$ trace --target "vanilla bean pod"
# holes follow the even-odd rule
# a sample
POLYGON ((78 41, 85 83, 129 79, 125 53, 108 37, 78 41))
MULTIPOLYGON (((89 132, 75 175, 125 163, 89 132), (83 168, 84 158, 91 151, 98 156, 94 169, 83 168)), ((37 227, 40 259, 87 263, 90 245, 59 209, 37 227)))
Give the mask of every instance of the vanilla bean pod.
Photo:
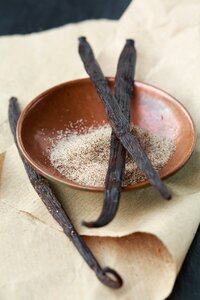
MULTIPOLYGON (((88 227, 100 227, 105 225, 112 221, 117 211, 119 204, 121 194, 122 182, 125 170, 126 154, 126 150, 112 129, 111 137, 110 154, 107 173, 106 175, 104 197, 104 204, 101 213, 99 217, 96 221, 90 222, 83 222, 84 225, 88 227)), ((119 58, 115 80, 114 92, 115 96, 124 115, 130 123, 130 104, 133 88, 134 77, 135 73, 136 57, 136 51, 134 45, 134 40, 128 39, 121 53, 119 58)))
MULTIPOLYGON (((88 265, 95 273, 98 279, 105 285, 112 288, 120 288, 122 285, 122 281, 121 277, 117 273, 117 272, 108 267, 102 269, 85 242, 79 235, 73 225, 71 221, 65 212, 60 203, 58 199, 57 199, 48 182, 45 178, 37 173, 30 165, 24 157, 20 155, 22 160, 28 176, 31 183, 45 205, 51 214, 54 218, 60 225, 63 229, 64 232, 74 245, 88 265), (107 275, 111 274, 114 279, 113 279, 107 275)), ((19 151, 17 143, 16 134, 16 128, 18 119, 20 115, 20 112, 16 97, 11 97, 9 104, 9 113, 8 111, 10 127, 13 134, 16 145, 19 151)))
POLYGON ((150 161, 142 147, 138 141, 135 135, 130 132, 130 125, 127 119, 124 115, 116 99, 113 95, 103 74, 94 56, 92 49, 87 41, 85 37, 79 37, 79 53, 84 64, 86 71, 90 77, 95 87, 97 92, 105 107, 106 112, 109 118, 112 129, 113 129, 123 145, 129 153, 138 166, 141 171, 145 174, 151 184, 157 188, 157 189, 165 199, 171 199, 171 194, 167 188, 161 180, 157 172, 153 167, 150 161))

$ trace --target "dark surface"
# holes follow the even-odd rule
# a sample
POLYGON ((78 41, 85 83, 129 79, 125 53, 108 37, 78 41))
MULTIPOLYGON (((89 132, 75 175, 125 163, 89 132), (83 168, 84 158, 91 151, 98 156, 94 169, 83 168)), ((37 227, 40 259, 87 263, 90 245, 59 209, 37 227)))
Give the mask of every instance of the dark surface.
POLYGON ((38 1, 30 0, 0 0, 0 35, 7 35, 19 33, 22 34, 41 31, 54 27, 57 27, 67 23, 76 22, 88 19, 99 18, 103 18, 118 19, 131 1, 129 0, 67 0, 42 0, 38 1))
MULTIPOLYGON (((35 32, 58 26, 72 22, 76 22, 81 20, 95 18, 105 18, 116 19, 120 17, 126 7, 130 2, 130 0, 82 0, 43 0, 39 1, 29 0, 0 0, 0 35, 35 32)), ((171 295, 167 300, 200 300, 200 226, 188 253, 177 280, 173 291, 171 295)))
POLYGON ((179 275, 176 281, 175 286, 171 295, 166 299, 169 300, 199 300, 200 298, 200 227, 199 227, 186 258, 183 265, 179 275))

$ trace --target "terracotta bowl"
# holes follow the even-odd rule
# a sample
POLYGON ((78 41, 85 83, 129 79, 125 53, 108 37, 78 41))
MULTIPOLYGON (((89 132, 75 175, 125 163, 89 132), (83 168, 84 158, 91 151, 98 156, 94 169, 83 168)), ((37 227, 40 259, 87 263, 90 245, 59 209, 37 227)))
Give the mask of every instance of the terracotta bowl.
MULTIPOLYGON (((89 78, 67 82, 54 87, 44 92, 35 98, 23 111, 18 122, 17 131, 18 144, 23 155, 37 171, 46 177, 52 179, 65 183, 69 186, 87 190, 102 191, 105 187, 94 187, 81 185, 67 179, 52 167, 48 158, 48 152, 50 145, 48 138, 55 134, 57 130, 62 130, 67 128, 71 122, 73 123, 78 120, 83 119, 88 127, 95 123, 102 124, 103 121, 108 122, 103 106, 89 78)), ((194 124, 188 112, 178 101, 168 94, 152 86, 139 82, 135 82, 135 87, 133 97, 131 103, 131 121, 142 128, 158 135, 174 139, 176 144, 176 152, 164 168, 160 170, 159 175, 163 178, 172 174, 181 168, 187 161, 190 157, 194 149, 196 140, 196 136, 194 124)), ((126 187, 124 190, 129 190, 147 185, 149 181, 145 181, 140 183, 126 187)), ((114 78, 108 78, 109 85, 113 88, 114 78)))

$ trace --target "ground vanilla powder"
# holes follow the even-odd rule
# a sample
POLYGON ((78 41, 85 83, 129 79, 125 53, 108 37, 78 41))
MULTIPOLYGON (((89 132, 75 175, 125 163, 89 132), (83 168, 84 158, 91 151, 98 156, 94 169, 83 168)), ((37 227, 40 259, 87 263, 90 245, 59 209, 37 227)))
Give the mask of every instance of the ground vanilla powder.
MULTIPOLYGON (((57 137, 51 139, 52 146, 50 150, 49 156, 52 166, 68 179, 77 183, 89 186, 104 186, 105 177, 107 172, 110 146, 111 129, 110 125, 103 125, 97 128, 82 129, 81 133, 73 130, 71 133, 68 129, 66 132, 58 132, 57 137)), ((133 130, 140 142, 156 170, 159 170, 164 167, 175 151, 175 145, 172 140, 155 135, 143 130, 137 126, 133 126, 133 130)), ((145 180, 146 178, 129 155, 127 153, 126 161, 125 176, 124 174, 123 186, 137 183, 145 180)))

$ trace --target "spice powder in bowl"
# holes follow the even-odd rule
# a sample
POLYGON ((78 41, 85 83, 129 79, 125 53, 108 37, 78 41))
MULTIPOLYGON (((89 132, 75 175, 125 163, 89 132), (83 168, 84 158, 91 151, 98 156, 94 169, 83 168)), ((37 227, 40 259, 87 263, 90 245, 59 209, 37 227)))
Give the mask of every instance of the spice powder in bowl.
MULTIPOLYGON (((51 138, 51 144, 52 146, 49 153, 49 158, 53 167, 69 180, 87 186, 99 187, 104 185, 108 165, 110 145, 111 128, 109 124, 105 124, 98 127, 84 128, 83 126, 81 130, 77 131, 77 127, 63 131, 58 131, 56 138, 51 138)), ((172 156, 176 149, 175 144, 173 140, 150 133, 136 126, 132 126, 132 130, 137 137, 156 170, 158 171, 163 168, 172 156)), ((131 185, 144 181, 146 179, 145 175, 141 172, 131 157, 127 153, 126 162, 125 173, 122 185, 125 187, 131 185)))

